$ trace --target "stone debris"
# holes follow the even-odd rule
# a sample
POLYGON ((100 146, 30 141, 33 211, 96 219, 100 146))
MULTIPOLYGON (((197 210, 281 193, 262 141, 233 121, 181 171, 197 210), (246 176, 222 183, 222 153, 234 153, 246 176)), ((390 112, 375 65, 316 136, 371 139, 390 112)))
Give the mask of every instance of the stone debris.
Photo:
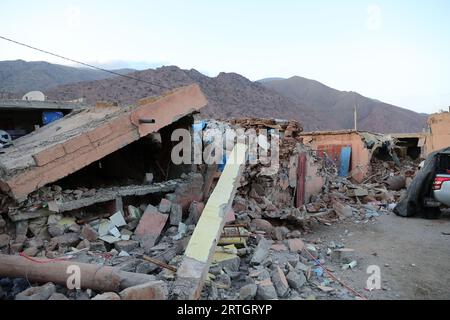
POLYGON ((159 212, 164 213, 169 213, 171 208, 171 202, 168 200, 164 198, 163 198, 160 203, 158 208, 159 212))
POLYGON ((287 279, 284 273, 279 266, 276 266, 274 271, 273 272, 272 277, 272 281, 274 285, 277 292, 278 297, 284 297, 287 295, 289 288, 289 284, 287 279))
POLYGON ((92 242, 97 240, 99 236, 98 232, 92 227, 89 225, 87 224, 83 226, 81 232, 81 237, 84 239, 92 242))
MULTIPOLYGON (((321 224, 328 226, 343 221, 357 223, 375 223, 378 216, 390 213, 418 168, 418 162, 406 159, 380 160, 373 155, 367 177, 359 184, 350 177, 338 177, 335 163, 304 145, 300 134, 302 130, 298 122, 247 118, 227 121, 209 121, 205 127, 223 130, 231 128, 278 130, 280 134, 279 166, 274 170, 269 165, 255 164, 246 165, 231 207, 227 209, 224 229, 213 254, 207 278, 200 299, 233 299, 250 300, 332 298, 342 291, 342 287, 324 268, 346 272, 359 268, 356 252, 337 241, 328 243, 306 241, 306 236, 314 231, 314 225, 321 224), (299 179, 298 168, 302 155, 306 155, 308 168, 314 168, 315 177, 306 177, 306 190, 310 180, 317 178, 322 182, 316 192, 306 192, 302 203, 298 200, 299 179)), ((23 279, 0 278, 0 298, 22 300, 113 300, 162 299, 173 298, 171 290, 188 244, 223 167, 198 165, 192 173, 185 173, 173 180, 160 181, 158 170, 145 173, 144 185, 134 185, 105 188, 65 188, 57 184, 45 186, 29 194, 24 202, 17 203, 0 193, 0 251, 4 254, 50 259, 65 259, 102 266, 111 266, 127 272, 154 277, 154 281, 115 292, 100 292, 84 290, 69 291, 65 287, 51 283, 29 283, 23 279)), ((267 148, 272 140, 260 134, 256 142, 263 148, 267 148)), ((346 290, 345 295, 357 298, 346 290)), ((230 150, 225 144, 224 151, 230 150)))
POLYGON ((107 292, 105 293, 99 294, 92 298, 91 300, 121 300, 121 298, 117 293, 111 292, 107 292))
POLYGON ((122 227, 126 225, 127 224, 121 212, 117 212, 109 218, 110 222, 115 226, 118 227, 122 227))
POLYGON ((159 213, 157 209, 150 204, 145 211, 135 231, 135 236, 147 253, 155 245, 156 241, 160 235, 162 230, 164 227, 169 216, 166 214, 159 213))
MULTIPOLYGON (((177 266, 180 262, 188 238, 196 227, 190 228, 184 223, 183 210, 180 204, 171 202, 164 198, 156 207, 150 204, 124 206, 112 214, 95 214, 87 215, 83 212, 75 212, 71 214, 62 213, 40 212, 34 215, 22 216, 19 210, 30 210, 30 205, 40 210, 45 210, 46 199, 53 199, 55 192, 67 197, 76 194, 80 195, 80 199, 89 195, 86 189, 82 192, 67 191, 57 186, 47 188, 53 194, 42 193, 37 198, 33 193, 30 197, 31 202, 26 202, 24 207, 12 207, 8 212, 15 212, 12 216, 21 218, 14 222, 7 217, 1 225, 0 240, 0 250, 4 253, 15 254, 20 253, 30 258, 35 257, 53 259, 67 258, 82 262, 108 266, 116 266, 122 270, 142 274, 159 274, 164 268, 160 265, 177 266), (168 225, 169 215, 175 216, 172 221, 179 221, 172 232, 168 225), (155 259, 155 263, 143 260, 143 254, 148 254, 155 259)), ((71 295, 63 288, 57 285, 57 292, 33 283, 32 290, 25 291, 29 285, 19 291, 8 285, 2 285, 7 279, 0 276, 0 287, 5 298, 35 300, 90 299, 88 294, 71 295)), ((118 293, 95 293, 90 297, 95 300, 140 299, 166 299, 168 294, 163 285, 168 278, 164 276, 161 281, 143 288, 136 288, 118 293)), ((226 262, 222 263, 230 270, 238 270, 240 262, 226 262)), ((187 185, 191 183, 191 174, 184 177, 187 185)), ((178 196, 188 198, 185 194, 178 191, 178 196)), ((96 191, 90 191, 91 196, 96 191)), ((191 189, 183 187, 186 191, 191 189)))
POLYGON ((273 300, 278 298, 277 293, 275 288, 273 284, 270 279, 264 279, 266 280, 259 281, 257 285, 257 289, 256 298, 258 300, 273 300))
POLYGON ((127 288, 120 292, 120 298, 123 300, 165 300, 168 294, 166 286, 163 285, 163 281, 153 281, 155 282, 150 282, 140 285, 132 287, 127 288))
POLYGON ((173 204, 171 205, 170 216, 170 225, 174 226, 178 226, 182 221, 183 215, 182 207, 178 204, 173 204))
POLYGON ((263 263, 266 259, 268 257, 270 248, 272 244, 272 241, 262 238, 259 242, 254 252, 250 262, 253 265, 259 265, 263 263))
POLYGON ((52 283, 48 283, 44 285, 36 287, 31 287, 23 291, 16 295, 15 300, 46 300, 50 298, 56 291, 56 286, 52 283))
POLYGON ((139 247, 139 243, 138 241, 130 240, 120 240, 122 241, 115 242, 114 245, 115 249, 119 251, 131 252, 133 250, 139 247))
POLYGON ((248 284, 240 288, 239 295, 239 299, 242 300, 253 300, 256 295, 258 287, 254 284, 248 284))
POLYGON ((298 291, 298 289, 299 291, 302 287, 306 282, 306 278, 303 272, 296 272, 295 270, 291 270, 286 277, 287 283, 288 281, 289 286, 298 291))
POLYGON ((57 292, 53 293, 48 299, 49 300, 56 300, 58 301, 69 300, 65 295, 57 292))

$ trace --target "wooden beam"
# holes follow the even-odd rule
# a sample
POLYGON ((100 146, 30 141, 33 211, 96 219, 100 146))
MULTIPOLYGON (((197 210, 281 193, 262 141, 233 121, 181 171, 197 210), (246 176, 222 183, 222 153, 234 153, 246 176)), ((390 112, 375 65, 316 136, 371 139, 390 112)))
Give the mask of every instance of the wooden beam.
POLYGON ((74 266, 78 267, 80 271, 80 282, 81 288, 87 288, 104 292, 119 292, 123 289, 146 283, 153 282, 163 287, 167 285, 162 281, 156 282, 155 277, 150 275, 136 273, 126 272, 114 267, 83 263, 67 260, 69 261, 53 260, 34 258, 30 259, 22 256, 6 255, 0 253, 0 276, 4 277, 19 278, 25 278, 29 280, 41 283, 52 282, 66 286, 69 276, 72 274, 69 267, 74 266))
POLYGON ((306 165, 306 155, 307 154, 303 153, 299 155, 298 160, 297 176, 296 201, 296 207, 299 208, 304 205, 305 199, 305 193, 306 165))
POLYGON ((237 189, 239 185, 246 158, 246 146, 243 144, 237 144, 232 151, 222 174, 203 211, 195 230, 190 240, 182 262, 177 272, 177 277, 174 285, 173 294, 177 299, 199 299, 204 281, 207 275, 214 253, 225 223, 226 215, 232 204, 237 189))

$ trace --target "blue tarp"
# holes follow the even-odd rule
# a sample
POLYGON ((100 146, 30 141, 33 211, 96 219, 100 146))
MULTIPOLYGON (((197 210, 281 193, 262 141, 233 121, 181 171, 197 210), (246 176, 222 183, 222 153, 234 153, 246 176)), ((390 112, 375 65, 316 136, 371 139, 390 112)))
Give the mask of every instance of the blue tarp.
POLYGON ((42 120, 44 125, 50 124, 51 123, 55 121, 64 117, 64 115, 62 112, 58 111, 44 111, 42 115, 42 120))
POLYGON ((351 147, 343 147, 341 150, 340 166, 339 171, 339 176, 343 177, 347 177, 349 175, 349 171, 351 155, 351 147))

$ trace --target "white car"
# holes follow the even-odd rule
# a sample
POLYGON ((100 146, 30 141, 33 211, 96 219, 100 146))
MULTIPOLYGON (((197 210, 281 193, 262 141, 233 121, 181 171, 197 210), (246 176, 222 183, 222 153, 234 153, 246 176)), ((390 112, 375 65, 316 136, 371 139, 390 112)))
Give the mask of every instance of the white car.
POLYGON ((438 165, 435 178, 433 184, 433 198, 441 204, 450 207, 450 153, 439 153, 437 160, 437 165, 438 165))

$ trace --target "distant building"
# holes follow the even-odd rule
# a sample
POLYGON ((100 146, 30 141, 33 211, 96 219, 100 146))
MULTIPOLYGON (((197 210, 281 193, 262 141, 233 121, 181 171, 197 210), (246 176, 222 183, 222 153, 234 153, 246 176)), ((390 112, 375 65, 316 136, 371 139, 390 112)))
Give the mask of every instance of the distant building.
POLYGON ((0 129, 9 133, 13 140, 29 133, 40 127, 60 118, 77 109, 82 109, 86 107, 79 103, 70 102, 52 101, 13 100, 0 100, 0 129))

